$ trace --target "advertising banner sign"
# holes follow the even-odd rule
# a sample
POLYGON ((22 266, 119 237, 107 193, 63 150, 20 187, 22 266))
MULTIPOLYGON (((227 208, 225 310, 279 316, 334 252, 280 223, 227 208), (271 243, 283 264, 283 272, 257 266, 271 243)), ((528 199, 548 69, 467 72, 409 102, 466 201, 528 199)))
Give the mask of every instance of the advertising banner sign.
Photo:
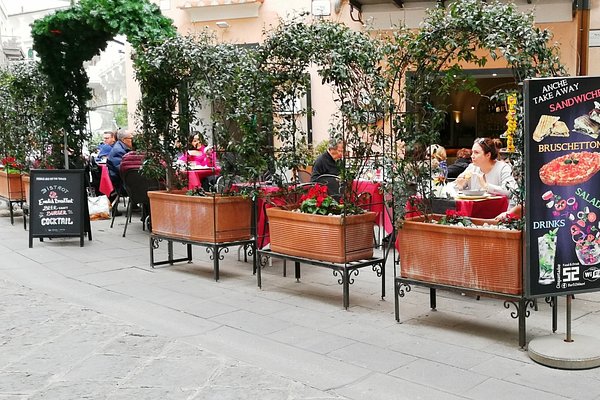
POLYGON ((560 295, 600 290, 600 172, 600 84, 600 77, 569 77, 526 80, 524 90, 525 126, 526 198, 525 206, 526 264, 525 272, 526 294, 531 297, 560 295))
POLYGON ((91 231, 89 221, 89 215, 87 211, 87 198, 85 190, 84 170, 32 170, 30 174, 30 213, 29 248, 33 247, 33 238, 74 237, 80 237, 80 246, 83 246, 85 232, 88 232, 91 241, 91 231))

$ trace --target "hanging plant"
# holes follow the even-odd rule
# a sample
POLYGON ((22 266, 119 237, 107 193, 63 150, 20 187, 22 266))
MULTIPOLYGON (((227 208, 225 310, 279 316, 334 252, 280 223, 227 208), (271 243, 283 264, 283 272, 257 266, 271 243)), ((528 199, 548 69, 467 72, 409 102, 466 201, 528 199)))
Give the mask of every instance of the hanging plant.
POLYGON ((82 0, 68 9, 58 11, 34 22, 32 26, 33 48, 40 58, 40 68, 47 76, 52 89, 48 94, 52 106, 48 111, 59 128, 50 132, 49 141, 52 163, 59 168, 63 144, 63 135, 67 136, 67 144, 71 152, 76 155, 80 154, 84 142, 88 139, 85 130, 87 111, 87 103, 91 98, 91 91, 88 87, 88 77, 82 64, 105 49, 108 41, 118 34, 124 34, 135 49, 141 49, 145 46, 162 40, 176 33, 170 19, 164 17, 156 5, 147 0, 82 0))

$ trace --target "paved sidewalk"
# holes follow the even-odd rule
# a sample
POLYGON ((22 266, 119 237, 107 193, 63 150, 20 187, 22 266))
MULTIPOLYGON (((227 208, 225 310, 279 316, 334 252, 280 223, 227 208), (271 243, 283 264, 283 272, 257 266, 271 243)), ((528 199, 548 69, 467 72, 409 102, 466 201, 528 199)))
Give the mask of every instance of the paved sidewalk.
MULTIPOLYGON (((78 239, 59 239, 36 241, 30 250, 20 217, 12 227, 8 218, 0 218, 0 399, 358 399, 600 399, 600 369, 581 371, 558 371, 535 364, 518 346, 517 324, 501 301, 468 297, 441 291, 438 295, 438 311, 428 310, 428 290, 416 287, 401 300, 401 325, 394 320, 393 265, 388 263, 385 302, 380 299, 380 281, 371 270, 362 270, 350 288, 350 310, 342 309, 342 290, 329 270, 303 265, 301 282, 297 283, 291 273, 284 277, 280 260, 263 269, 263 290, 259 290, 250 264, 238 260, 237 249, 232 248, 221 263, 221 281, 212 280, 212 262, 203 248, 194 247, 194 263, 149 269, 148 235, 135 218, 124 239, 121 235, 125 217, 120 217, 114 229, 109 228, 110 221, 92 222, 94 240, 80 248, 78 239)), ((598 337, 600 330, 600 294, 578 295, 573 306, 573 332, 598 337)), ((550 309, 545 303, 527 319, 527 339, 550 334, 550 309)), ((558 335, 564 335, 564 299, 560 299, 558 335)), ((184 246, 175 245, 176 251, 183 254, 184 246)), ((164 258, 164 243, 158 253, 164 258)))

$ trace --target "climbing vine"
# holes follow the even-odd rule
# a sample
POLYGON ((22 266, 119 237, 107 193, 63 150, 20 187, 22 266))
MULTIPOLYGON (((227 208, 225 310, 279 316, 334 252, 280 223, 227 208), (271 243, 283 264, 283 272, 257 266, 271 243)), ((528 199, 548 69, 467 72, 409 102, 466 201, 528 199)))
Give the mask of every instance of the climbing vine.
POLYGON ((46 144, 48 140, 48 132, 58 129, 54 122, 49 116, 48 110, 52 105, 48 96, 50 87, 46 75, 41 72, 37 63, 18 63, 0 71, 0 144, 0 158, 9 157, 14 157, 17 163, 26 171, 33 167, 48 166, 46 144))
POLYGON ((383 117, 384 107, 387 103, 384 78, 381 73, 382 46, 365 32, 357 32, 342 24, 321 20, 310 23, 297 19, 282 22, 278 27, 267 34, 261 50, 263 60, 261 68, 274 84, 273 103, 275 110, 287 110, 276 114, 273 133, 280 144, 278 161, 281 172, 303 166, 301 150, 306 140, 306 130, 298 122, 298 118, 314 111, 310 109, 289 110, 290 100, 304 96, 310 86, 309 67, 316 68, 321 81, 331 88, 337 109, 329 128, 329 135, 344 140, 349 156, 344 158, 340 178, 346 185, 346 202, 350 203, 353 195, 351 182, 363 173, 367 164, 376 160, 381 149, 383 131, 375 122, 383 117))
POLYGON ((47 76, 52 89, 49 94, 52 107, 48 110, 60 128, 51 133, 49 144, 55 166, 60 166, 62 135, 66 133, 68 146, 74 155, 80 154, 84 142, 87 138, 85 130, 87 103, 91 98, 91 91, 88 86, 88 77, 82 64, 106 48, 107 42, 118 34, 125 34, 136 51, 143 51, 144 47, 160 41, 167 37, 174 36, 176 31, 169 18, 163 17, 156 5, 147 0, 82 0, 68 9, 58 11, 34 22, 32 26, 33 47, 40 58, 40 68, 47 76))
MULTIPOLYGON (((397 216, 403 217, 406 202, 419 197, 414 196, 416 190, 422 199, 427 199, 431 196, 430 173, 419 158, 416 149, 439 142, 439 131, 445 117, 445 111, 434 106, 432 102, 433 97, 446 95, 451 90, 466 90, 477 91, 474 80, 464 72, 463 66, 468 64, 483 68, 488 61, 503 58, 512 71, 516 88, 526 78, 564 75, 565 71, 559 60, 557 44, 551 42, 551 32, 534 27, 533 15, 520 13, 514 3, 486 2, 475 0, 465 0, 429 10, 420 30, 399 29, 388 41, 386 52, 386 71, 390 94, 396 99, 391 108, 391 126, 394 139, 405 144, 407 149, 405 157, 398 160, 400 167, 390 168, 389 177, 393 177, 397 216)), ((524 126, 522 93, 518 93, 514 116, 517 127, 513 135, 515 151, 510 157, 519 187, 514 195, 516 201, 522 201, 524 193, 523 176, 523 134, 524 126)), ((430 211, 430 202, 420 201, 413 205, 426 214, 430 211)), ((507 100, 508 92, 497 92, 494 97, 502 101, 507 100)))

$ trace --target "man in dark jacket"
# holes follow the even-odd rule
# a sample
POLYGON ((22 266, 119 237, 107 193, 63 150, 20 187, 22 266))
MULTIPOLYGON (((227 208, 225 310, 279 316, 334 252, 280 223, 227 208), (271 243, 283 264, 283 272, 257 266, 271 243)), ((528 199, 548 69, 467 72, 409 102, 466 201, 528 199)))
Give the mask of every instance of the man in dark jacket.
POLYGON ((311 176, 311 182, 316 182, 327 185, 328 193, 336 198, 339 198, 340 192, 340 186, 338 178, 340 172, 337 162, 344 156, 344 144, 342 140, 336 139, 330 139, 327 151, 322 154, 316 159, 311 176))
POLYGON ((457 153, 457 158, 454 163, 448 166, 448 173, 447 178, 456 178, 468 167, 471 162, 471 150, 466 148, 461 148, 457 153))
POLYGON ((120 176, 120 166, 123 156, 132 149, 132 144, 133 134, 129 131, 120 131, 117 135, 118 140, 114 145, 107 158, 107 165, 110 177, 114 187, 117 191, 121 189, 122 184, 120 176))

